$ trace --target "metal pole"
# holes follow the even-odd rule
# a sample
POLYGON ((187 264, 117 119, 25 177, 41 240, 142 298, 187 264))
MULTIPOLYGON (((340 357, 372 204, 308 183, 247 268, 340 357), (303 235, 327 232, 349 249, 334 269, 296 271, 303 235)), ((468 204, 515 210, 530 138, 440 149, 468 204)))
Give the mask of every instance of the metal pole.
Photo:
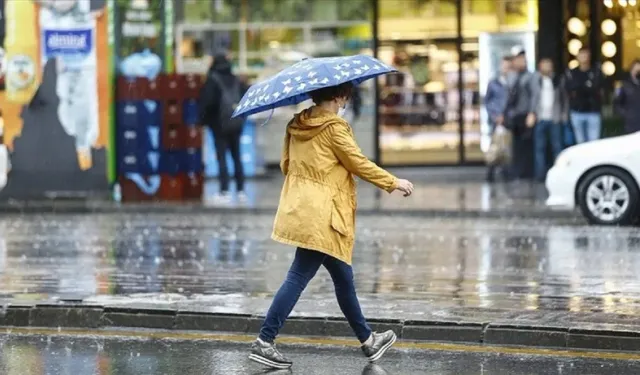
POLYGON ((462 45, 463 39, 462 33, 463 11, 463 0, 457 0, 456 4, 457 6, 456 13, 457 17, 457 46, 456 44, 458 55, 458 85, 459 105, 458 112, 459 120, 458 118, 459 132, 459 164, 465 164, 464 122, 464 106, 465 108, 464 93, 463 64, 464 60, 462 45))
MULTIPOLYGON (((374 155, 374 159, 377 164, 381 164, 380 135, 379 112, 379 101, 380 97, 379 92, 379 83, 377 78, 374 81, 374 155)), ((372 13, 373 22, 372 26, 373 42, 373 51, 374 57, 378 58, 378 54, 379 42, 378 38, 379 30, 378 23, 379 25, 379 0, 370 0, 373 12, 372 13)))

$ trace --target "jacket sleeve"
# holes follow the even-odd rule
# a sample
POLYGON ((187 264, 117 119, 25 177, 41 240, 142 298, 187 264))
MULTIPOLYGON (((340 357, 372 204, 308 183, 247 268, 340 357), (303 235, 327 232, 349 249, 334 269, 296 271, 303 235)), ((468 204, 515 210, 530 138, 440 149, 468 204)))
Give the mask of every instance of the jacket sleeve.
POLYGON ((526 83, 526 88, 528 92, 530 100, 528 104, 528 113, 537 113, 538 106, 540 97, 540 89, 539 82, 540 80, 538 74, 530 74, 526 83))
POLYGON ((616 111, 619 115, 624 116, 625 114, 626 107, 627 101, 626 91, 624 86, 622 86, 619 90, 618 94, 615 96, 614 101, 614 106, 616 110, 616 111))
POLYGON ((331 138, 333 151, 338 159, 348 171, 368 182, 390 193, 397 188, 397 178, 371 161, 363 155, 361 150, 356 143, 351 132, 348 130, 347 125, 336 125, 332 126, 331 138))
POLYGON ((485 107, 489 116, 492 121, 499 115, 501 114, 496 107, 495 98, 494 82, 493 80, 488 83, 487 89, 484 100, 485 107))
POLYGON ((282 172, 285 176, 288 174, 289 166, 289 150, 290 136, 288 132, 289 131, 285 131, 284 143, 283 143, 281 159, 280 164, 280 168, 282 172))

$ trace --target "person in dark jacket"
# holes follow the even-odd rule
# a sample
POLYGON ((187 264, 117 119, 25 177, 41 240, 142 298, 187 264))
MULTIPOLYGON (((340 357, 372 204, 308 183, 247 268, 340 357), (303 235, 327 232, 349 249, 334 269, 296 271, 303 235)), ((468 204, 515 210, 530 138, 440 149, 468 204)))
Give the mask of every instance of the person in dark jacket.
POLYGON ((533 178, 533 128, 535 125, 535 111, 537 104, 534 100, 531 89, 531 82, 534 76, 527 68, 527 63, 525 50, 521 47, 514 47, 513 52, 514 56, 512 60, 514 73, 510 75, 508 86, 509 90, 504 118, 506 125, 511 131, 513 136, 512 147, 512 164, 511 177, 515 179, 529 179, 533 178))
POLYGON ((640 131, 640 59, 636 59, 632 64, 629 77, 625 80, 616 97, 614 103, 618 112, 624 119, 625 132, 628 134, 640 131))
MULTIPOLYGON (((491 80, 488 84, 484 100, 485 107, 489 117, 489 123, 491 128, 492 135, 497 126, 504 126, 504 114, 506 107, 508 94, 507 77, 511 70, 511 58, 507 56, 502 59, 499 75, 491 80)), ((494 182, 496 165, 491 165, 488 167, 487 178, 487 182, 494 182)), ((503 168, 502 172, 504 179, 508 178, 507 168, 503 168)))
POLYGON ((230 200, 229 188, 230 180, 226 160, 227 151, 229 151, 233 160, 238 200, 243 201, 247 199, 244 190, 244 174, 240 151, 240 143, 243 120, 230 119, 231 112, 247 90, 246 84, 242 82, 232 72, 232 65, 225 53, 216 54, 208 71, 206 80, 201 90, 199 101, 201 123, 211 128, 214 138, 214 145, 219 168, 220 194, 216 199, 224 203, 230 200))
POLYGON ((584 48, 579 51, 577 58, 579 65, 577 68, 567 70, 566 77, 566 89, 568 93, 570 102, 570 111, 571 121, 574 131, 576 143, 583 143, 599 139, 601 135, 602 125, 601 115, 602 99, 602 93, 604 78, 600 69, 591 65, 591 54, 589 48, 584 48))

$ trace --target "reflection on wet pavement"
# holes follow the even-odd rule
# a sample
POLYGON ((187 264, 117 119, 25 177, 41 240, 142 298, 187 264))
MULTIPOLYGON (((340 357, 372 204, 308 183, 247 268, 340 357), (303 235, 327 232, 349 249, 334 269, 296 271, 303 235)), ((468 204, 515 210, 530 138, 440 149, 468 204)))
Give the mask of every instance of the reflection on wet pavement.
MULTIPOLYGON (((445 220, 393 217, 359 217, 354 263, 357 286, 365 311, 378 311, 376 317, 453 319, 452 311, 464 311, 468 320, 480 311, 528 311, 532 317, 538 311, 588 313, 592 321, 612 322, 607 314, 634 315, 640 310, 640 230, 634 229, 551 225, 531 220, 445 220)), ((275 243, 269 239, 273 217, 269 215, 195 215, 86 215, 16 216, 0 219, 0 286, 5 300, 86 299, 94 303, 111 304, 131 303, 173 308, 221 312, 263 313, 285 275, 294 253, 292 248, 275 243)), ((340 315, 329 274, 322 270, 308 288, 294 314, 340 315)))
POLYGON ((75 337, 5 336, 0 338, 0 373, 7 375, 65 375, 69 374, 94 375, 173 375, 177 374, 192 375, 210 374, 215 375, 290 374, 319 375, 527 375, 531 374, 560 375, 593 375, 597 374, 636 375, 640 370, 640 362, 593 359, 561 358, 549 356, 517 355, 405 350, 393 349, 376 365, 368 365, 357 347, 280 347, 294 362, 293 370, 283 372, 268 372, 247 360, 247 344, 221 343, 202 341, 151 340, 117 338, 107 339, 100 337, 75 337))

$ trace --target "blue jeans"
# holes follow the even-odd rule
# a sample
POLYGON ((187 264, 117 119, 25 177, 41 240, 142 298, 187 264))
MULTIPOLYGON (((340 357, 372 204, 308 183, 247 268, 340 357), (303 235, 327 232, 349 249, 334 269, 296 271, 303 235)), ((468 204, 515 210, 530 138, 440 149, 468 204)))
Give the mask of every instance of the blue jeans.
POLYGON ((356 294, 352 267, 345 263, 332 257, 316 251, 298 248, 292 265, 283 284, 275 296, 261 328, 259 338, 266 342, 273 342, 293 309, 303 291, 322 265, 327 269, 333 281, 338 302, 341 309, 359 341, 363 343, 370 337, 372 332, 364 317, 356 294))
POLYGON ((602 129, 601 118, 601 114, 598 112, 587 113, 571 111, 571 120, 575 138, 576 144, 597 140, 600 138, 602 129))
POLYGON ((545 177, 548 170, 547 153, 547 146, 550 142, 552 150, 553 160, 558 157, 563 148, 562 129, 562 125, 549 121, 541 120, 536 125, 533 132, 534 150, 534 168, 535 178, 542 181, 545 177))

